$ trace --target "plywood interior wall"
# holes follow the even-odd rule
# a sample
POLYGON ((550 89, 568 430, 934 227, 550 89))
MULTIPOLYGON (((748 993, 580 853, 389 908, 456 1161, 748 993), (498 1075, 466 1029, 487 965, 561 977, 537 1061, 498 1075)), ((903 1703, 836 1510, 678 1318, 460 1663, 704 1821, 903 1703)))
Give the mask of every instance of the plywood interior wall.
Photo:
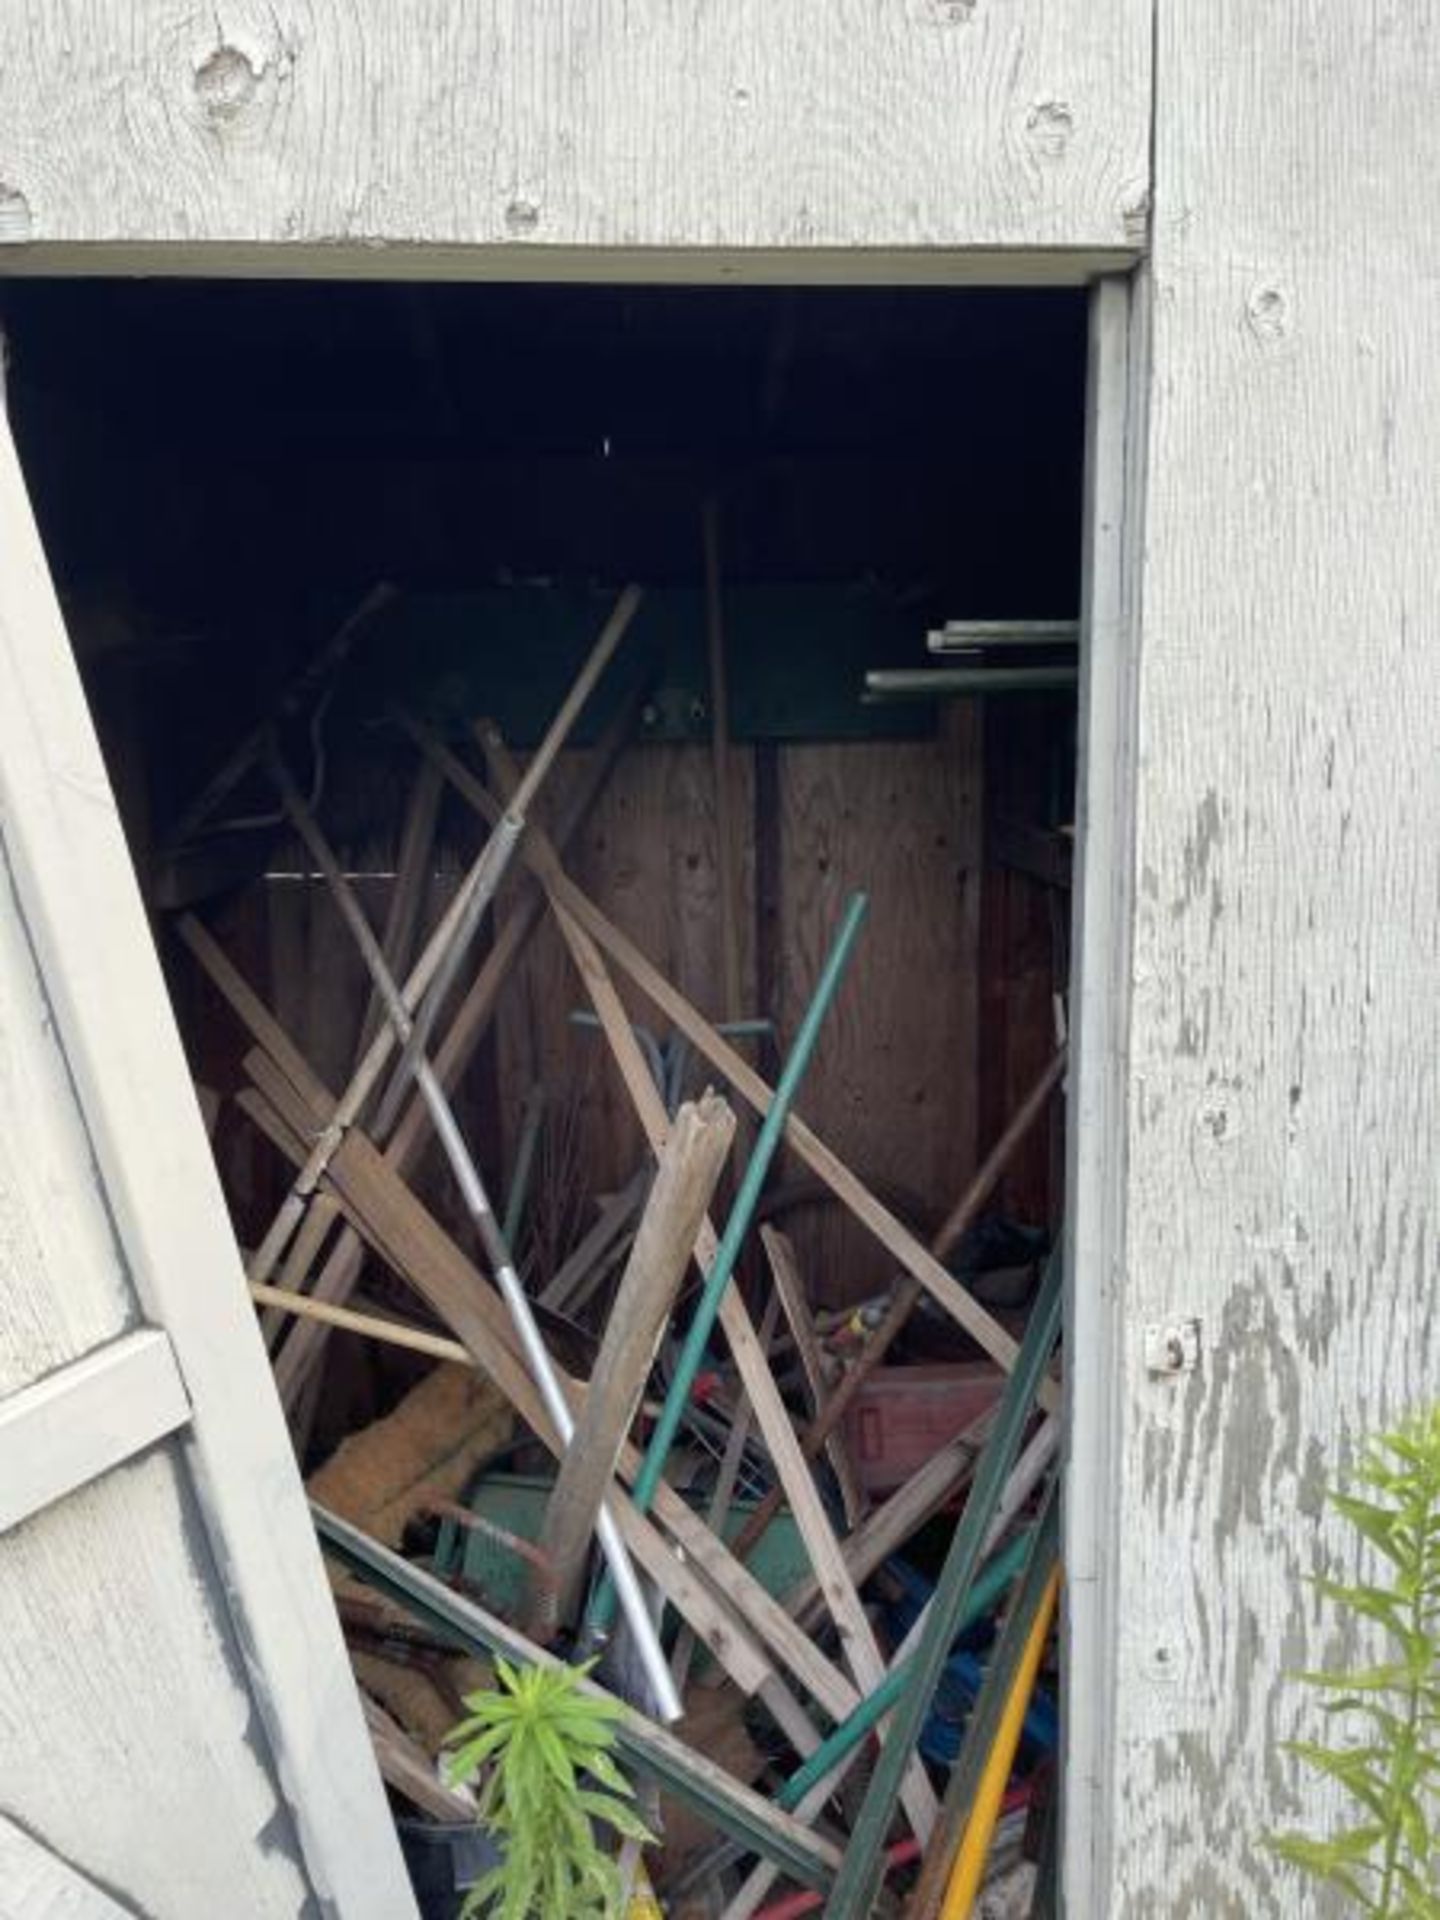
MULTIPOLYGON (((956 703, 931 741, 762 745, 734 751, 733 778, 742 833, 740 939, 745 1007, 774 1021, 775 1040, 740 1043, 770 1077, 794 1034, 851 891, 867 892, 870 912, 797 1106, 855 1170, 923 1231, 951 1205, 1050 1046, 1055 914, 1067 905, 1031 877, 986 865, 986 722, 978 704, 956 703)), ((500 1194, 510 1178, 527 1096, 538 1078, 547 1090, 549 1122, 532 1190, 530 1258, 545 1266, 589 1223, 595 1196, 620 1187, 643 1159, 641 1136, 600 1034, 571 1018, 587 1004, 555 927, 545 922, 507 986, 495 1025, 461 1088, 460 1113, 500 1194)), ((713 772, 706 747, 651 743, 627 750, 571 845, 567 864, 578 883, 708 1018, 724 1014, 713 772)), ((276 849, 270 872, 206 917, 327 1081, 344 1083, 367 996, 359 962, 324 890, 289 848, 276 849)), ((883 1291, 894 1277, 882 1250, 835 1205, 813 1192, 788 1216, 813 1298, 840 1305, 883 1291)), ((171 955, 177 1002, 197 1075, 226 1094, 239 1085, 243 1041, 228 1013, 179 952, 171 955)), ((228 1100, 215 1139, 243 1239, 257 1237, 279 1197, 282 1168, 228 1100)), ((379 924, 403 805, 404 772, 385 768, 372 807, 389 825, 344 847, 363 898, 379 924)), ((1006 1180, 999 1203, 1019 1218, 1045 1225, 1059 1199, 1043 1129, 1006 1180)), ((474 820, 452 795, 443 813, 427 915, 436 919, 479 843, 474 820)), ((465 1232, 444 1170, 433 1157, 421 1181, 444 1216, 465 1232)), ((541 810, 553 818, 585 755, 563 755, 541 810)), ((631 1016, 666 1041, 665 1021, 623 981, 631 1016)), ((803 1170, 782 1155, 775 1185, 804 1187, 803 1170)), ((714 1077, 694 1058, 687 1087, 696 1092, 714 1077)))

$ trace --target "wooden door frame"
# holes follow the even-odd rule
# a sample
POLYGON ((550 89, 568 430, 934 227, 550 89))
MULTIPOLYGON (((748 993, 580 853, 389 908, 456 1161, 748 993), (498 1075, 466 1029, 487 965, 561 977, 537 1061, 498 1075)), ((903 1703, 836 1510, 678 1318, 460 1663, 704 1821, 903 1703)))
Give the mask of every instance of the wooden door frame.
POLYGON ((1137 729, 1146 398, 1150 365, 1148 269, 1133 276, 1102 278, 1092 292, 1087 402, 1081 693, 1077 738, 1077 831, 1070 990, 1071 1048, 1067 1094, 1065 1367, 1062 1846, 1063 1911, 1072 1916, 1102 1915, 1108 1896, 1118 1609, 1112 1553, 1123 1358, 1128 1051, 1134 918, 1134 852, 1138 790, 1137 729))
MULTIPOLYGON (((580 249, 497 264, 482 249, 418 247, 393 256, 345 246, 322 251, 268 243, 248 248, 116 246, 36 248, 22 271, 81 277, 153 271, 209 277, 443 280, 727 285, 777 283, 848 286, 1090 287, 1091 306, 1087 388, 1077 820, 1071 978, 1071 1068, 1067 1086, 1066 1351, 1086 1355, 1086 1365, 1067 1367, 1065 1537, 1066 1595, 1061 1628, 1065 1678, 1063 1851, 1065 1911, 1096 1915, 1107 1873, 1117 1606, 1106 1554, 1120 1391, 1120 1304, 1125 1242, 1125 1110, 1137 770, 1134 740, 1138 677, 1139 518, 1144 506, 1144 400, 1149 363, 1149 277, 1139 258, 1075 251, 905 255, 879 250, 740 258, 685 248, 644 253, 580 249)), ((0 255, 0 275, 17 264, 0 255)))

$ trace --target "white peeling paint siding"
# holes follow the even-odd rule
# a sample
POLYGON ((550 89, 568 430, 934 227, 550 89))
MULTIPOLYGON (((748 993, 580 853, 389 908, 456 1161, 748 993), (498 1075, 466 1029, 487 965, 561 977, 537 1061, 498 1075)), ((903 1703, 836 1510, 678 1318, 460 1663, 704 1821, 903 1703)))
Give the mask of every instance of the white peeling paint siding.
POLYGON ((1440 18, 1428 7, 1220 3, 1159 9, 1151 381, 1139 571, 1139 678, 1132 988, 1123 1137, 1122 1351, 1108 1519, 1114 1630, 1095 1857, 1071 1859, 1072 1912, 1088 1916, 1297 1914, 1324 1911, 1310 1891, 1265 1858, 1262 1833, 1333 1814, 1277 1744, 1318 1718, 1286 1673, 1335 1651, 1330 1619, 1304 1584, 1344 1537, 1320 1519, 1322 1490, 1365 1432, 1440 1392, 1440 490, 1440 248, 1432 185, 1440 175, 1440 18), (1170 1379, 1146 1371, 1146 1325, 1199 1320, 1199 1365, 1170 1379))
MULTIPOLYGON (((0 17, 0 244, 278 245, 288 251, 381 245, 507 250, 510 272, 545 273, 548 256, 579 248, 756 250, 1024 248, 1133 252, 1144 236, 1151 35, 1147 8, 1133 0, 723 0, 591 0, 561 7, 524 0, 356 0, 92 1, 2 0, 0 17)), ((488 270, 474 251, 455 271, 488 270)))

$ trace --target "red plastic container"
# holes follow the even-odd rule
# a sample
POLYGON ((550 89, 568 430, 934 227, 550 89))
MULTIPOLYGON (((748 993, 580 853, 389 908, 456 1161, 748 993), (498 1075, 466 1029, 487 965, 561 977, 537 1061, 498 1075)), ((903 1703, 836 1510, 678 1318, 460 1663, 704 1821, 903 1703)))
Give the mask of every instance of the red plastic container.
POLYGON ((868 1494, 883 1496, 906 1482, 916 1470, 997 1402, 1004 1382, 1000 1370, 984 1361, 947 1364, 922 1364, 877 1368, 858 1392, 842 1423, 858 1476, 868 1494))

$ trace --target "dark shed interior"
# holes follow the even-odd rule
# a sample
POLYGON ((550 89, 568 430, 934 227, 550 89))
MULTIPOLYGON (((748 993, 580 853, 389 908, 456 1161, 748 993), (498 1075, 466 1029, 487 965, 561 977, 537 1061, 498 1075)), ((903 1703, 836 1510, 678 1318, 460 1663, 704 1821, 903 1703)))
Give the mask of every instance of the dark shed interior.
MULTIPOLYGON (((314 1496, 562 1651, 584 1652, 583 1586, 599 1577, 591 1512, 548 1599, 563 1486, 583 1453, 547 1436, 487 1274, 500 1271, 418 1109, 371 1092, 342 1134, 328 1123, 382 1017, 320 852, 295 831, 307 802, 399 979, 441 921, 507 793, 506 748, 525 766, 630 582, 640 608, 538 792, 529 820, 552 836, 620 997, 608 1002, 544 896, 544 843, 528 833, 435 1022, 433 1051, 551 1353, 638 1442, 667 1394, 683 1409, 663 1470, 672 1492, 732 1540, 786 1494, 745 1564, 828 1659, 854 1666, 856 1615, 808 1613, 818 1491, 873 1631, 891 1658, 937 1574, 1013 1345, 1026 1329, 1063 1205, 1063 1106, 1057 1088, 1070 929, 1086 313, 1080 292, 34 281, 0 286, 11 417, 154 929, 236 1234, 250 1269, 278 1391, 314 1496), (657 1349, 619 1357, 653 1157, 635 1107, 726 1091, 743 1117, 711 1210, 723 1222, 756 1137, 754 1074, 775 1086, 855 895, 869 906, 795 1104, 814 1136, 791 1134, 769 1170, 735 1275, 759 1329, 760 1376, 736 1373, 734 1329, 709 1336, 701 1379, 675 1384, 699 1292, 686 1231, 661 1303, 657 1349), (326 1173, 291 1239, 275 1237, 297 1171, 328 1134, 326 1173), (785 1440, 830 1407, 836 1424, 798 1498, 785 1440), (989 1320, 923 1294, 915 1260, 941 1262, 989 1320), (976 1178, 1009 1128, 1016 1142, 994 1180, 976 1178), (745 1396, 773 1399, 761 1445, 745 1396), (316 1310, 369 1316, 340 1331, 316 1310), (474 1332, 475 1301, 502 1319, 474 1332)), ((475 1671, 345 1587, 336 1597, 360 1684, 412 1757, 389 1782, 410 1812, 475 1671)), ((685 1696, 685 1738, 766 1791, 814 1741, 733 1666, 748 1615, 723 1623, 735 1562, 688 1603, 704 1646, 685 1696)), ((989 1615, 955 1653, 918 1745, 937 1774, 954 1760, 967 1710, 963 1670, 994 1638, 989 1615)), ((1043 1833, 1056 1719, 1048 1679, 1027 1716, 1019 1792, 1043 1833)), ((714 1880, 709 1830, 666 1802, 660 1885, 714 1880)), ((995 1560, 1019 1569, 1054 1437, 1030 1424, 1035 1461, 995 1560)), ((434 1828, 401 1836, 433 1865, 434 1828)), ((605 1677, 637 1697, 613 1646, 605 1677)), ((425 1912, 455 1910, 452 1879, 425 1912)))

